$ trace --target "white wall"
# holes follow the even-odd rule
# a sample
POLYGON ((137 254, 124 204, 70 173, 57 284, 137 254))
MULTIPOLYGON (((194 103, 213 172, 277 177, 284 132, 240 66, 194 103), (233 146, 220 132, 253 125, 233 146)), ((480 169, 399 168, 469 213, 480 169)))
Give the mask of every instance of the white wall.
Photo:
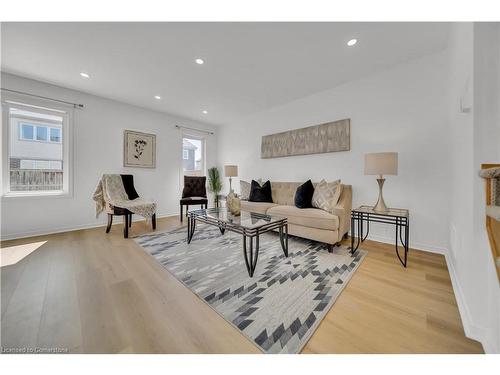
MULTIPOLYGON (((353 185, 353 205, 374 204, 377 198, 378 190, 375 176, 364 176, 364 154, 369 152, 388 151, 399 151, 399 176, 388 176, 384 189, 385 200, 391 207, 408 207, 411 213, 411 247, 441 252, 447 248, 448 241, 449 191, 449 144, 447 124, 446 75, 448 62, 445 53, 439 53, 403 64, 381 73, 363 78, 249 117, 241 121, 222 128, 219 140, 219 164, 238 164, 241 178, 248 180, 259 177, 276 181, 298 181, 342 178, 342 182, 353 185), (351 118, 351 151, 273 159, 260 159, 260 147, 262 135, 343 119, 351 118)), ((394 242, 394 228, 383 226, 372 227, 372 238, 389 242, 394 242)))
POLYGON ((451 180, 452 188, 450 196, 450 250, 448 256, 448 262, 465 330, 468 336, 481 341, 487 352, 500 352, 500 289, 487 238, 484 222, 485 215, 484 211, 485 203, 484 182, 477 174, 482 162, 500 162, 500 115, 499 111, 500 97, 500 35, 497 24, 477 23, 458 23, 453 25, 450 38, 449 56, 450 60, 450 82, 449 103, 451 155, 451 180), (460 110, 460 101, 470 104, 471 112, 465 113, 460 110))
MULTIPOLYGON (((200 123, 141 108, 28 79, 2 73, 2 87, 84 104, 84 110, 74 110, 74 142, 73 146, 74 164, 74 186, 73 197, 65 198, 2 198, 2 239, 87 227, 105 223, 105 216, 95 219, 95 208, 92 196, 100 175, 104 173, 134 173, 136 189, 141 196, 158 202, 158 216, 178 213, 178 201, 181 191, 181 132, 173 126, 180 125, 217 131, 213 127, 200 123), (131 129, 157 134, 156 169, 130 168, 123 168, 123 129, 131 129)), ((207 167, 216 165, 216 152, 217 142, 216 135, 207 135, 207 167)))
MULTIPOLYGON (((483 296, 482 305, 486 310, 486 321, 479 321, 484 324, 486 332, 482 340, 486 349, 491 352, 500 353, 500 287, 485 227, 485 192, 484 181, 477 176, 477 171, 482 163, 500 163, 500 28, 498 23, 475 23, 474 28, 474 98, 473 102, 474 128, 474 165, 475 169, 474 190, 474 243, 478 253, 478 257, 482 262, 480 271, 484 273, 486 280, 486 284, 476 284, 478 288, 486 287, 483 296)), ((474 277, 471 281, 476 282, 474 277)))

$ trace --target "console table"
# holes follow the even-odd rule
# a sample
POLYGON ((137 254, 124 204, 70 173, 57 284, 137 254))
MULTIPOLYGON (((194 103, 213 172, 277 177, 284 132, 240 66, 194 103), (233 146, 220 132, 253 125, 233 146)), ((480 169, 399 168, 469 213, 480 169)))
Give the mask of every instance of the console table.
POLYGON ((379 212, 374 210, 373 207, 364 205, 352 210, 351 217, 351 253, 354 253, 358 248, 361 242, 364 242, 368 236, 370 228, 370 222, 386 223, 387 224, 395 225, 395 249, 399 260, 405 268, 407 265, 407 257, 409 249, 409 210, 392 208, 385 212, 379 212), (399 245, 398 247, 399 241, 404 248, 404 257, 400 256, 399 245), (364 231, 365 220, 366 222, 366 235, 364 231))

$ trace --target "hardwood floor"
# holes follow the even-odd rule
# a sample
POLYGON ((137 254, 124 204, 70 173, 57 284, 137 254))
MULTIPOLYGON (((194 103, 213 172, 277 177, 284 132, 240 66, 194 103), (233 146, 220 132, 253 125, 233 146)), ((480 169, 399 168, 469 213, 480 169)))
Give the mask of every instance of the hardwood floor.
MULTIPOLYGON (((131 239, 124 239, 120 222, 106 236, 104 227, 3 242, 3 247, 41 241, 48 242, 16 264, 1 268, 1 347, 22 347, 67 348, 70 352, 99 353, 261 353, 252 343, 185 287, 149 256, 131 239)), ((409 253, 409 267, 405 270, 399 263, 391 246, 367 241, 362 247, 370 252, 305 347, 302 353, 483 353, 482 345, 465 337, 444 256, 413 250, 409 253)), ((158 231, 179 227, 178 217, 158 219, 158 231)), ((150 227, 143 222, 137 222, 131 227, 130 236, 150 232, 150 227)))

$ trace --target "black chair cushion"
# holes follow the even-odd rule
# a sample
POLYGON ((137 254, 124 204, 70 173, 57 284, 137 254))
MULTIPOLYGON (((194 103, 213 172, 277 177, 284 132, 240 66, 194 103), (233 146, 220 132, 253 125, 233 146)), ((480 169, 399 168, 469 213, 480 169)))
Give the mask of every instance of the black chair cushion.
POLYGON ((181 204, 186 205, 191 205, 206 204, 208 203, 208 199, 203 197, 185 197, 187 198, 182 198, 180 201, 181 204))
POLYGON ((271 203, 273 202, 272 198, 272 194, 271 185, 270 181, 266 181, 262 186, 256 181, 252 179, 251 185, 251 189, 249 197, 249 202, 266 202, 271 203))
POLYGON ((295 206, 299 208, 312 208, 312 199, 314 191, 314 187, 310 179, 303 184, 297 188, 295 195, 295 206))
POLYGON ((195 176, 184 176, 184 186, 182 194, 182 198, 193 197, 200 197, 207 198, 206 187, 206 176, 201 177, 195 176))
POLYGON ((122 174, 121 176, 125 191, 129 199, 129 200, 133 200, 139 197, 139 196, 135 189, 133 181, 133 175, 126 175, 122 174))

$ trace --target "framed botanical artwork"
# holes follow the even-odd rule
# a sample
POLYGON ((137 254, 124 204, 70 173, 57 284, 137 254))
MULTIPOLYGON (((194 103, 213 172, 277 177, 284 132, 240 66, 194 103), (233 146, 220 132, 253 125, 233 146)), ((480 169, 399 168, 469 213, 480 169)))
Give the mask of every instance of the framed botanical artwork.
POLYGON ((124 130, 124 167, 132 167, 155 168, 156 160, 156 135, 129 130, 124 130))

